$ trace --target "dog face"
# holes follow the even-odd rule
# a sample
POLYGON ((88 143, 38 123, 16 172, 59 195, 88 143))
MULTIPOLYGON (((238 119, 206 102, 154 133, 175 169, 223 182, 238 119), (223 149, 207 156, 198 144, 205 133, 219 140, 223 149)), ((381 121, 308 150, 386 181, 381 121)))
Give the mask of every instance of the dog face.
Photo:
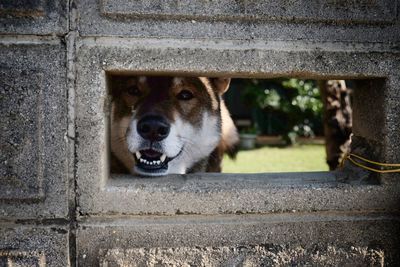
POLYGON ((161 77, 141 76, 127 78, 118 86, 117 97, 113 100, 112 131, 112 150, 132 173, 150 176, 158 176, 173 173, 184 174, 197 163, 207 158, 218 145, 221 139, 221 96, 229 86, 229 79, 219 78, 210 79, 202 77, 161 77), (121 148, 117 148, 118 143, 126 142, 127 148, 125 156, 132 159, 121 159, 121 148))

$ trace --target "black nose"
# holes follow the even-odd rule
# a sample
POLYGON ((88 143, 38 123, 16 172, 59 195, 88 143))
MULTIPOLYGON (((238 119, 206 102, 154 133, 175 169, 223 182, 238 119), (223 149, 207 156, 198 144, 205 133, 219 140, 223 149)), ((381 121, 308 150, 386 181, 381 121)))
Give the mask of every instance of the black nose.
POLYGON ((170 126, 169 124, 163 117, 159 116, 150 115, 144 117, 140 119, 137 125, 137 130, 138 132, 143 138, 153 142, 154 141, 160 141, 164 139, 168 136, 170 130, 170 126))

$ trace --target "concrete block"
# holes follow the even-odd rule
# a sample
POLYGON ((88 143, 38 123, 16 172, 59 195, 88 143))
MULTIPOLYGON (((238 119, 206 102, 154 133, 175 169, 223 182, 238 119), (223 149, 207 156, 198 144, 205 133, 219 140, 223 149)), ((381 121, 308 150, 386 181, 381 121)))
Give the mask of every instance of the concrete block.
POLYGON ((124 217, 94 218, 86 220, 80 224, 77 235, 78 263, 84 266, 132 266, 156 263, 160 264, 205 266, 236 265, 277 266, 294 264, 312 266, 335 266, 339 265, 350 266, 381 266, 383 262, 389 265, 393 264, 399 260, 397 251, 399 243, 399 223, 398 219, 376 214, 355 214, 337 213, 328 213, 308 214, 235 215, 205 216, 198 215, 170 217, 151 217, 143 216, 130 218, 124 217))
POLYGON ((353 134, 357 136, 361 136, 366 139, 369 139, 376 142, 383 142, 382 138, 382 132, 385 123, 384 116, 385 116, 383 112, 375 112, 379 110, 384 110, 385 102, 385 94, 384 96, 385 82, 382 78, 377 80, 361 80, 356 82, 356 87, 354 91, 353 103, 353 134))
MULTIPOLYGON (((385 134, 385 117, 383 112, 377 112, 385 109, 385 93, 386 85, 384 79, 376 79, 374 80, 359 80, 354 83, 355 87, 352 98, 353 112, 353 126, 352 130, 353 134, 351 147, 352 153, 356 154, 374 161, 383 161, 384 157, 386 144, 384 138, 381 137, 385 134)), ((369 175, 370 179, 379 180, 379 175, 371 172, 369 175)), ((361 169, 353 165, 350 168, 356 169, 361 169)), ((347 166, 350 167, 350 162, 347 166)))
MULTIPOLYGON (((389 211, 397 208, 400 197, 398 186, 360 185, 361 181, 354 185, 338 182, 338 180, 347 178, 338 173, 271 173, 269 174, 197 174, 156 178, 145 178, 114 175, 101 187, 97 184, 93 185, 91 190, 82 191, 79 203, 81 213, 97 215, 102 214, 132 214, 136 215, 145 214, 169 215, 192 214, 235 214, 258 213, 323 211, 328 210, 335 211, 358 210, 382 210, 389 211), (102 188, 96 192, 93 188, 102 188)), ((352 179, 356 179, 353 174, 352 179)))
MULTIPOLYGON (((395 67, 387 70, 391 73, 387 79, 380 79, 357 81, 353 99, 353 139, 352 148, 353 152, 372 160, 384 163, 400 163, 400 154, 397 148, 400 140, 399 127, 400 115, 399 81, 394 72, 400 69, 395 67)), ((381 175, 381 182, 391 182, 398 181, 399 174, 393 173, 389 175, 381 175)))
POLYGON ((106 79, 121 73, 170 74, 270 78, 283 76, 332 79, 360 79, 362 88, 356 92, 353 148, 378 161, 399 162, 399 111, 400 29, 398 1, 240 1, 133 1, 111 0, 20 0, 0 2, 0 151, 0 266, 76 266, 195 265, 245 265, 368 266, 396 265, 400 260, 400 219, 397 212, 400 199, 400 174, 383 175, 372 181, 367 173, 347 166, 344 171, 325 173, 290 173, 242 175, 200 174, 162 177, 153 179, 109 174, 109 123, 110 99, 106 79))
POLYGON ((0 43, 0 77, 2 81, 0 89, 1 94, 0 103, 2 118, 0 125, 1 146, 0 163, 0 183, 2 190, 0 190, 0 218, 35 218, 44 217, 48 218, 61 217, 66 217, 68 212, 68 185, 67 164, 68 160, 66 132, 67 126, 66 58, 65 46, 61 45, 59 41, 55 40, 33 45, 30 40, 20 41, 10 38, 4 39, 0 43))
POLYGON ((0 33, 5 34, 27 34, 48 35, 50 34, 63 35, 68 32, 68 2, 60 0, 22 0, 18 1, 1 1, 0 6, 0 33))
POLYGON ((68 238, 69 232, 66 227, 58 226, 50 226, 46 227, 42 226, 26 226, 8 224, 2 223, 0 226, 0 266, 35 266, 39 267, 52 266, 70 266, 69 242, 68 238))
MULTIPOLYGON (((201 214, 271 212, 278 210, 348 210, 369 209, 390 210, 398 204, 399 196, 396 186, 359 185, 337 182, 348 179, 358 184, 363 183, 364 173, 354 172, 335 173, 273 174, 251 175, 228 175, 224 176, 204 174, 155 179, 143 179, 126 176, 120 177, 110 177, 108 166, 108 132, 109 98, 106 86, 106 78, 108 74, 121 72, 142 73, 178 73, 188 75, 230 75, 238 77, 272 77, 276 76, 337 77, 349 78, 382 77, 395 75, 391 68, 393 55, 389 53, 370 53, 343 46, 344 52, 337 51, 331 47, 322 48, 317 53, 316 48, 290 43, 280 46, 276 43, 267 44, 253 43, 254 46, 245 46, 244 42, 218 41, 157 40, 98 38, 94 39, 84 38, 79 44, 77 74, 76 116, 77 142, 77 181, 81 214, 169 214, 190 213, 201 214)), ((371 153, 383 158, 388 150, 388 144, 381 138, 385 130, 384 116, 380 113, 372 114, 373 124, 371 125, 371 109, 366 106, 360 105, 357 135, 367 147, 379 148, 378 152, 371 153)), ((371 79, 364 83, 373 85, 362 91, 361 104, 369 100, 377 110, 383 110, 385 92, 394 88, 385 86, 382 79, 371 79)))
MULTIPOLYGON (((384 137, 385 141, 387 144, 386 149, 384 155, 384 162, 389 163, 400 163, 400 154, 399 150, 400 144, 400 135, 399 131, 400 127, 400 97, 396 97, 392 98, 388 98, 385 102, 385 130, 387 131, 384 137)), ((400 179, 400 173, 398 172, 396 173, 386 174, 382 176, 382 180, 387 183, 393 184, 394 183, 398 183, 400 179)), ((399 167, 395 167, 391 169, 399 169, 399 167)))
POLYGON ((111 35, 139 37, 196 38, 236 39, 255 40, 308 40, 325 42, 329 41, 336 42, 341 41, 395 43, 399 40, 399 27, 396 2, 388 0, 382 1, 363 1, 351 2, 343 1, 313 2, 303 1, 289 2, 281 0, 272 2, 248 1, 232 1, 222 0, 205 2, 201 1, 155 1, 89 0, 76 2, 79 15, 78 25, 82 36, 105 35, 111 35))
POLYGON ((30 266, 45 267, 46 265, 46 258, 42 252, 32 251, 28 252, 22 251, 0 251, 0 262, 1 266, 30 266))
POLYGON ((268 78, 284 76, 291 76, 313 78, 372 79, 376 77, 387 77, 395 74, 392 63, 398 59, 395 50, 376 44, 370 44, 320 43, 305 41, 274 41, 268 42, 256 40, 252 41, 230 40, 191 40, 144 38, 119 38, 105 37, 91 38, 87 37, 79 40, 78 69, 91 77, 98 79, 100 74, 90 75, 89 68, 94 69, 112 72, 124 71, 139 72, 174 73, 212 75, 230 75, 236 77, 251 77, 268 78))
POLYGON ((371 23, 372 22, 393 22, 396 18, 396 5, 390 1, 382 1, 378 3, 371 3, 364 2, 339 4, 335 2, 320 3, 316 2, 302 2, 288 3, 284 1, 278 1, 265 3, 256 1, 241 2, 237 2, 226 0, 215 1, 205 4, 201 1, 191 1, 190 4, 171 1, 164 1, 160 3, 138 2, 128 2, 121 0, 103 0, 101 3, 101 13, 107 16, 123 16, 145 18, 149 18, 192 19, 237 20, 254 20, 279 19, 283 20, 336 21, 351 21, 371 23), (324 12, 320 12, 321 8, 324 8, 324 12))
POLYGON ((288 248, 286 246, 274 245, 256 245, 252 246, 226 247, 193 247, 133 249, 112 249, 107 251, 99 260, 100 266, 151 266, 155 265, 174 266, 281 266, 290 265, 321 266, 382 266, 385 259, 383 250, 377 249, 370 249, 367 247, 352 247, 347 250, 330 245, 320 250, 317 249, 313 251, 302 247, 288 248))
POLYGON ((385 111, 387 112, 385 116, 385 124, 386 122, 385 129, 387 130, 386 141, 388 144, 388 148, 386 152, 387 157, 387 161, 400 163, 400 154, 398 149, 400 145, 400 135, 399 131, 400 127, 400 96, 396 98, 387 99, 385 107, 385 111))
POLYGON ((25 199, 39 200, 44 197, 43 178, 43 158, 44 154, 43 147, 43 106, 43 74, 36 71, 22 71, 20 72, 2 68, 0 71, 0 78, 3 82, 2 89, 2 113, 6 119, 2 123, 1 132, 2 138, 1 171, 2 183, 3 185, 1 193, 2 199, 12 199, 19 196, 25 199))
MULTIPOLYGON (((386 92, 385 99, 384 114, 385 128, 387 132, 384 136, 388 146, 386 153, 387 155, 386 161, 394 163, 400 163, 400 154, 398 148, 400 145, 400 135, 399 131, 400 127, 400 75, 392 75, 386 82, 386 92)), ((400 57, 399 57, 396 64, 393 67, 393 71, 397 71, 397 74, 400 70, 400 57)))

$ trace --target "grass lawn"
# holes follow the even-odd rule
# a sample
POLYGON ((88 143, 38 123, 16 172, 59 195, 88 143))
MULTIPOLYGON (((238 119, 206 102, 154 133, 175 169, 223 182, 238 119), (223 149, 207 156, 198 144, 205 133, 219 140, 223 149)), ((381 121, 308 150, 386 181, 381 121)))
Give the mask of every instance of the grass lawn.
POLYGON ((313 171, 329 171, 327 163, 326 165, 325 145, 310 144, 308 145, 300 145, 289 147, 273 147, 267 146, 250 150, 245 150, 239 151, 236 160, 232 160, 225 156, 223 163, 223 172, 228 173, 249 173, 272 172, 290 172, 313 171))

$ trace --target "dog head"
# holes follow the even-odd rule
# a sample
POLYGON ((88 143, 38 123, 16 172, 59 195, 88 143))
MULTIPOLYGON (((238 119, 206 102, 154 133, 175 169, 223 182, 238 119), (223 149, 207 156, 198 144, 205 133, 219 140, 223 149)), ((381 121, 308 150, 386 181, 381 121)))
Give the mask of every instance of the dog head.
POLYGON ((221 138, 221 96, 228 88, 230 80, 225 78, 183 77, 163 77, 142 76, 126 78, 118 87, 117 94, 113 101, 113 116, 115 121, 127 121, 121 127, 127 128, 120 133, 126 135, 119 138, 125 138, 128 152, 133 158, 134 166, 127 166, 131 172, 149 176, 158 176, 173 173, 184 174, 197 163, 207 158, 217 146, 221 138))

